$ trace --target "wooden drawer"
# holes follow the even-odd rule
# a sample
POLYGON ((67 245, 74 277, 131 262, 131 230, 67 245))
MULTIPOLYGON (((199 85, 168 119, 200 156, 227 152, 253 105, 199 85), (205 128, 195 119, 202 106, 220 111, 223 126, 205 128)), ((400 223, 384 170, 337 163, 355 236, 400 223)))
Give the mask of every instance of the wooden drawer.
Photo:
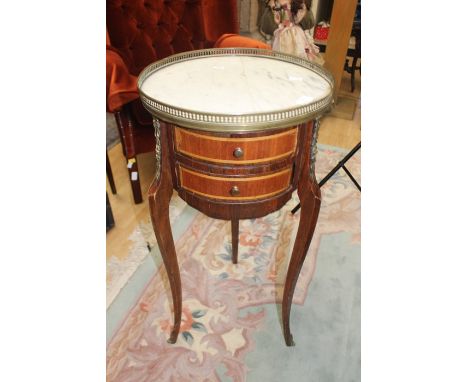
POLYGON ((266 175, 240 178, 213 176, 196 172, 179 165, 178 167, 179 179, 181 188, 206 197, 214 199, 235 200, 254 200, 266 198, 280 193, 288 188, 290 184, 292 171, 291 167, 285 169, 277 172, 266 175))
POLYGON ((287 157, 293 154, 296 150, 298 127, 280 133, 255 137, 237 138, 224 137, 202 134, 177 127, 175 129, 175 147, 176 151, 187 156, 211 162, 230 164, 252 164, 256 163, 269 162, 287 157))

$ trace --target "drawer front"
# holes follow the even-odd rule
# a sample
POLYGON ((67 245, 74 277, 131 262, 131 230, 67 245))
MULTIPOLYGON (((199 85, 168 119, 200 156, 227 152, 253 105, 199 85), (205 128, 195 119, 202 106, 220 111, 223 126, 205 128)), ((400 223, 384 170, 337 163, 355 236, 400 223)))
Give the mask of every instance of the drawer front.
POLYGON ((179 165, 178 167, 180 186, 184 189, 203 196, 214 199, 235 200, 254 200, 266 198, 280 193, 288 188, 290 184, 292 168, 288 168, 281 171, 266 175, 240 178, 233 178, 214 176, 204 174, 193 171, 179 165))
POLYGON ((256 137, 234 138, 222 137, 202 134, 177 127, 175 129, 175 145, 176 151, 187 156, 211 162, 233 164, 248 164, 268 162, 288 157, 294 153, 296 149, 298 127, 276 134, 256 137))

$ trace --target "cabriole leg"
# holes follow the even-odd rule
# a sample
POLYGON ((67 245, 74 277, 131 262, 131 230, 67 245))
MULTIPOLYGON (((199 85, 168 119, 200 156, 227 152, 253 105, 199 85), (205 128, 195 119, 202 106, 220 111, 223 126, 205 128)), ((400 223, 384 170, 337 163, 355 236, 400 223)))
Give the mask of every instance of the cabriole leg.
POLYGON ((318 119, 313 126, 313 135, 311 123, 309 124, 308 139, 311 143, 307 155, 309 161, 304 163, 298 187, 298 191, 301 207, 301 212, 299 225, 287 273, 283 296, 282 307, 282 312, 283 330, 285 341, 287 346, 294 346, 294 343, 290 328, 290 316, 291 306, 295 288, 300 272, 308 251, 309 246, 313 236, 320 209, 321 200, 320 189, 315 178, 315 163, 317 135, 319 124, 318 119))
POLYGON ((174 309, 174 325, 168 343, 175 343, 180 329, 182 308, 182 296, 181 283, 178 263, 170 224, 169 213, 169 205, 173 190, 167 150, 162 151, 161 147, 167 147, 167 134, 165 129, 161 131, 158 119, 154 119, 155 132, 156 138, 156 176, 149 190, 148 196, 151 218, 155 234, 163 260, 168 276, 170 284, 174 309))

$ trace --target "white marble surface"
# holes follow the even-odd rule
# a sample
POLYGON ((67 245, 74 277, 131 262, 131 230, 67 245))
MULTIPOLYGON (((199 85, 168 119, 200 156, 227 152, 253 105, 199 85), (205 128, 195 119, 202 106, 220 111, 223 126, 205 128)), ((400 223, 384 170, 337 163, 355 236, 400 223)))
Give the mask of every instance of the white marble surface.
POLYGON ((327 81, 312 71, 294 64, 269 58, 242 56, 226 56, 224 57, 205 57, 174 64, 157 71, 147 78, 141 88, 145 94, 156 100, 175 107, 202 112, 236 115, 276 111, 304 105, 320 99, 330 93, 331 89, 327 81))

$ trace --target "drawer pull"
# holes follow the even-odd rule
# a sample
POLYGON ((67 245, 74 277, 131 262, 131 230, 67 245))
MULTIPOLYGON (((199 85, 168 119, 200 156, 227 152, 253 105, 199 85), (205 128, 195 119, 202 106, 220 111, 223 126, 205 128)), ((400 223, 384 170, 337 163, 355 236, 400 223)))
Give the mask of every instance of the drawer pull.
POLYGON ((232 196, 236 196, 240 195, 240 191, 238 187, 239 186, 233 186, 230 191, 230 193, 232 196))
POLYGON ((243 148, 237 147, 233 152, 234 157, 239 158, 241 158, 244 154, 243 150, 241 149, 243 148))

